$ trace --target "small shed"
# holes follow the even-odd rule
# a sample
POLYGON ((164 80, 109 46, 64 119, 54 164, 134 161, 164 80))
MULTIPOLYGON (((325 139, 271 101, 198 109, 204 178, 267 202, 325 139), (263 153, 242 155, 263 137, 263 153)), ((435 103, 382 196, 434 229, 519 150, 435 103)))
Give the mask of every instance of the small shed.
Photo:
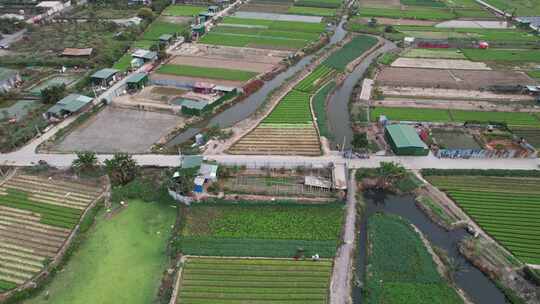
POLYGON ((144 88, 144 87, 148 82, 148 75, 144 73, 135 73, 131 75, 126 79, 126 82, 128 89, 134 90, 138 90, 144 88))
POLYGON ((203 159, 203 157, 199 155, 182 155, 181 158, 180 165, 182 169, 184 169, 200 167, 202 163, 203 159))
POLYGON ((87 57, 91 56, 93 52, 93 48, 65 48, 62 53, 62 56, 67 57, 87 57))
POLYGON ((115 78, 119 70, 110 68, 105 68, 94 73, 91 77, 92 83, 95 85, 99 85, 108 86, 109 82, 115 81, 115 78))
POLYGON ((204 181, 216 181, 217 177, 218 165, 208 164, 202 164, 199 170, 198 174, 206 180, 204 181))
POLYGON ((214 13, 216 13, 220 11, 220 7, 215 5, 212 5, 208 7, 208 12, 216 14, 214 13))
POLYGON ((191 27, 193 34, 198 35, 196 36, 201 36, 205 34, 206 30, 204 24, 193 24, 191 27))
POLYGON ((18 71, 10 69, 0 67, 0 93, 9 91, 10 90, 17 85, 17 83, 22 81, 22 79, 18 71))
POLYGON ((169 44, 173 41, 174 36, 171 34, 164 34, 159 37, 159 41, 160 43, 169 44))
POLYGON ((207 101, 198 101, 187 99, 182 99, 177 102, 177 104, 181 106, 181 111, 183 114, 192 116, 193 115, 199 116, 205 109, 209 104, 207 101))
POLYGON ((428 154, 429 150, 427 146, 420 138, 416 131, 412 126, 409 125, 397 124, 386 126, 385 131, 385 135, 389 144, 396 155, 405 155, 424 156, 428 154))
POLYGON ((208 94, 213 93, 216 86, 215 84, 204 82, 196 82, 193 86, 193 91, 196 93, 208 94))
POLYGON ((204 190, 204 185, 205 181, 204 177, 198 176, 194 178, 194 186, 195 184, 194 192, 198 193, 202 193, 204 190))
POLYGON ((83 110, 87 108, 91 105, 92 98, 87 96, 76 94, 71 94, 58 101, 55 105, 48 109, 45 114, 46 118, 52 118, 50 117, 61 118, 65 116, 73 114, 83 110))
POLYGON ((158 56, 157 52, 143 49, 139 49, 132 53, 132 58, 136 59, 140 59, 144 61, 142 62, 151 62, 157 60, 158 56))

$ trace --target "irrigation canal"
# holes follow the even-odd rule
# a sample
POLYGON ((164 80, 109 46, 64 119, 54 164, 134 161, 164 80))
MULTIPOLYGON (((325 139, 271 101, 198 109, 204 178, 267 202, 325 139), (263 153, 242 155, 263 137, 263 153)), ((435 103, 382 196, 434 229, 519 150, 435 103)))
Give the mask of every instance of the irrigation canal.
MULTIPOLYGON (((208 120, 203 122, 199 126, 189 128, 175 137, 166 144, 169 148, 184 143, 197 134, 203 129, 207 127, 217 125, 223 128, 230 127, 236 123, 247 118, 257 111, 267 98, 273 91, 284 83, 292 76, 310 64, 315 55, 308 55, 266 83, 256 92, 245 99, 220 113, 208 120)), ((316 54, 323 52, 333 45, 343 40, 347 33, 343 26, 346 20, 346 16, 344 16, 336 28, 328 44, 323 49, 319 50, 316 54)))
POLYGON ((408 220, 413 224, 424 234, 431 244, 445 250, 450 258, 459 265, 459 269, 455 275, 455 279, 456 285, 464 291, 472 302, 478 304, 502 304, 507 303, 504 295, 489 278, 471 264, 459 253, 458 243, 469 234, 463 229, 456 229, 452 231, 447 231, 434 223, 416 206, 414 197, 410 195, 399 196, 390 194, 383 191, 371 191, 364 192, 365 210, 361 219, 360 232, 358 239, 356 263, 357 266, 355 275, 356 279, 353 285, 353 298, 355 304, 362 303, 362 299, 361 288, 357 286, 357 282, 363 282, 365 273, 366 260, 367 224, 367 220, 369 216, 377 212, 384 212, 398 215, 408 220))

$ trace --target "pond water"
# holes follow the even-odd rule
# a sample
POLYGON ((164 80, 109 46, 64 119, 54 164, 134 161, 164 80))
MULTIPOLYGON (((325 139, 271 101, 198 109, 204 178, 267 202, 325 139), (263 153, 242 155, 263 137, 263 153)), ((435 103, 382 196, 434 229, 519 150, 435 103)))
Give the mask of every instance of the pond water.
MULTIPOLYGON (((455 276, 455 281, 458 287, 460 287, 475 304, 502 304, 507 303, 503 294, 488 277, 470 263, 459 253, 458 244, 461 240, 469 235, 464 229, 456 229, 452 231, 447 231, 434 223, 416 206, 414 196, 409 195, 403 196, 393 195, 387 192, 381 191, 366 191, 364 194, 364 199, 366 203, 366 211, 361 221, 358 245, 358 252, 356 262, 356 276, 360 281, 364 280, 366 260, 366 240, 367 236, 366 225, 367 218, 371 215, 377 212, 382 212, 399 215, 408 220, 418 228, 424 234, 431 244, 445 250, 448 254, 461 268, 455 276)), ((353 292, 354 303, 362 303, 361 288, 355 286, 353 292)))

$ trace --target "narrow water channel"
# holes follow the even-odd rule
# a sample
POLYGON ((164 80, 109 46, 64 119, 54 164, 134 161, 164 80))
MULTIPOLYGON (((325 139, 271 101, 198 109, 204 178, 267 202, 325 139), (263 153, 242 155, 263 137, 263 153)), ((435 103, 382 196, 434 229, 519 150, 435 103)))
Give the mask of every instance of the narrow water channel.
POLYGON ((379 55, 395 49, 397 45, 385 39, 383 46, 368 56, 357 66, 355 68, 352 73, 348 74, 342 85, 337 88, 331 96, 327 106, 327 114, 329 129, 332 136, 331 140, 332 148, 336 148, 336 144, 344 145, 344 149, 349 149, 353 137, 352 124, 350 118, 349 105, 349 101, 353 92, 354 87, 363 79, 368 68, 371 64, 379 55))
MULTIPOLYGON (((197 134, 204 128, 215 125, 218 125, 222 128, 230 127, 236 123, 249 117, 260 107, 272 91, 279 87, 290 77, 310 64, 315 55, 308 55, 292 66, 272 79, 264 84, 258 91, 247 98, 213 117, 202 126, 189 128, 175 137, 167 143, 167 147, 172 147, 184 143, 197 134)), ((336 28, 333 35, 331 36, 330 41, 323 49, 319 50, 316 54, 326 51, 330 46, 335 44, 344 39, 347 33, 343 26, 345 22, 345 16, 336 28)))
MULTIPOLYGON (((458 242, 469 235, 464 229, 458 229, 451 231, 447 231, 434 223, 416 206, 414 196, 409 195, 403 196, 394 195, 381 191, 368 191, 364 193, 364 200, 366 204, 366 209, 361 224, 358 245, 358 252, 356 262, 356 278, 363 283, 365 273, 366 259, 366 251, 365 253, 367 235, 366 226, 367 218, 377 212, 382 212, 399 215, 408 220, 418 228, 434 246, 441 248, 447 252, 449 257, 453 259, 459 266, 459 270, 455 276, 455 281, 458 287, 465 291, 470 300, 477 304, 502 304, 507 303, 503 294, 488 277, 470 263, 459 253, 458 246, 458 242)), ((361 288, 354 286, 353 297, 355 304, 362 303, 361 288)))

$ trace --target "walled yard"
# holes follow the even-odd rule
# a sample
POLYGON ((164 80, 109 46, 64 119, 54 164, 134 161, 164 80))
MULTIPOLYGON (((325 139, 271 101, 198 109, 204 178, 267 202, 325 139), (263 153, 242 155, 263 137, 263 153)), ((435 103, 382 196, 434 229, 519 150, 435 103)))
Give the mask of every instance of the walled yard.
POLYGON ((477 90, 495 85, 515 85, 534 84, 537 82, 522 72, 512 71, 481 71, 422 69, 416 68, 384 67, 377 76, 376 81, 376 85, 393 86, 397 87, 401 86, 454 89, 477 90))
POLYGON ((480 149, 481 147, 472 135, 462 130, 458 129, 453 129, 449 130, 440 128, 431 128, 431 135, 434 139, 439 147, 449 149, 480 149))
POLYGON ((90 204, 97 198, 101 191, 98 187, 61 179, 30 175, 19 173, 0 185, 0 292, 11 289, 28 281, 44 269, 47 263, 56 257, 69 236, 73 228, 78 224, 81 217, 90 204))
POLYGON ((127 152, 130 153, 141 153, 150 152, 153 145, 177 127, 183 124, 183 119, 175 115, 152 112, 118 108, 113 106, 108 106, 90 119, 67 135, 61 142, 52 149, 64 152, 81 151, 94 151, 102 153, 127 152))

